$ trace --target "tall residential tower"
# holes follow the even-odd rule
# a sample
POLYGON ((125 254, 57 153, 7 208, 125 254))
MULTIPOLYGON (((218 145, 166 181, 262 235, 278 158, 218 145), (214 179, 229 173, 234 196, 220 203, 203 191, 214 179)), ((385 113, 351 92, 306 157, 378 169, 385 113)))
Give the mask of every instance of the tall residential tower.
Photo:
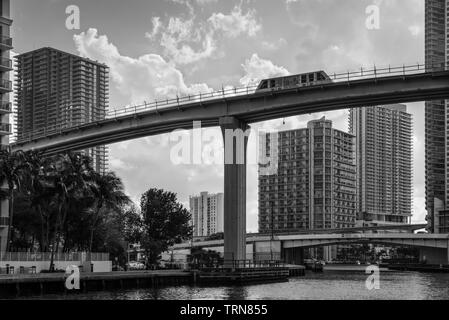
MULTIPOLYGON (((425 105, 425 165, 426 187, 426 204, 428 227, 429 231, 435 233, 449 233, 449 163, 448 159, 449 155, 449 104, 447 100, 438 100, 436 101, 428 101, 425 105)), ((448 69, 449 55, 449 0, 426 0, 425 5, 425 61, 427 69, 438 68, 444 67, 448 69)))
MULTIPOLYGON (((12 84, 10 80, 10 71, 12 71, 12 62, 10 56, 12 47, 11 30, 12 21, 10 15, 10 0, 0 0, 0 73, 0 148, 3 150, 9 146, 9 136, 11 133, 11 126, 9 123, 9 115, 12 109, 10 101, 10 93, 12 90, 12 84)), ((9 212, 8 208, 9 202, 8 200, 0 200, 0 254, 6 250, 7 245, 8 231, 10 228, 9 212)), ((3 180, 1 184, 5 184, 3 180)))
POLYGON ((203 192, 198 196, 194 196, 190 197, 190 210, 192 217, 192 224, 194 228, 193 235, 195 237, 200 237, 207 236, 224 231, 223 221, 224 217, 223 212, 224 212, 223 193, 213 194, 208 194, 207 192, 203 192))
POLYGON ((380 224, 386 224, 409 223, 412 212, 412 116, 408 113, 405 105, 392 105, 358 108, 350 110, 349 121, 349 132, 355 135, 356 141, 357 189, 358 194, 357 201, 358 221, 380 224))
MULTIPOLYGON (((9 118, 12 108, 10 101, 10 93, 12 90, 12 84, 10 80, 10 71, 12 71, 12 62, 10 58, 10 51, 12 48, 12 40, 10 36, 12 21, 10 18, 10 0, 0 0, 0 84, 0 147, 3 151, 9 144, 9 136, 11 133, 11 126, 9 123, 9 118)), ((10 223, 8 206, 9 202, 8 200, 0 200, 0 254, 6 250, 7 244, 8 231, 10 227, 10 223)), ((5 184, 3 180, 1 184, 5 184)))
MULTIPOLYGON (((17 141, 29 139, 36 135, 44 134, 60 127, 71 127, 105 119, 108 102, 108 76, 109 70, 106 65, 55 49, 46 47, 16 56, 17 62, 16 102, 17 106, 17 141)), ((92 157, 94 169, 101 174, 107 170, 107 146, 99 146, 82 151, 92 157)))
MULTIPOLYGON (((318 229, 348 228, 355 226, 356 218, 356 170, 354 156, 354 136, 350 134, 332 128, 332 122, 324 118, 320 120, 310 121, 307 128, 281 132, 277 135, 278 143, 278 174, 264 175, 259 174, 259 232, 268 233, 273 232, 318 229)), ((266 150, 271 153, 270 146, 270 134, 266 136, 266 150)))

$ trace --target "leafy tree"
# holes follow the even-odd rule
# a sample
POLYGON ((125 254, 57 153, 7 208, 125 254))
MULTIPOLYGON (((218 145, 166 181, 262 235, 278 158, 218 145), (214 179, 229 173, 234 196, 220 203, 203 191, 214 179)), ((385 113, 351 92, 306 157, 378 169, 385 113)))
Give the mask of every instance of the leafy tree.
POLYGON ((128 204, 130 201, 129 197, 124 192, 123 182, 113 172, 109 172, 105 174, 100 174, 93 171, 92 177, 93 183, 92 192, 95 199, 95 204, 91 211, 90 236, 89 247, 89 251, 92 252, 92 248, 94 237, 94 232, 98 226, 99 220, 104 219, 108 210, 113 210, 118 211, 124 205, 128 204))
POLYGON ((192 228, 190 225, 190 220, 191 216, 188 210, 183 207, 182 204, 178 203, 176 194, 159 189, 150 189, 142 195, 140 203, 141 206, 142 232, 139 237, 141 246, 144 248, 149 264, 156 264, 160 258, 160 254, 176 243, 180 243, 185 240, 190 239, 192 234, 192 228))
POLYGON ((30 207, 30 197, 16 190, 14 193, 15 202, 14 200, 14 224, 11 236, 11 245, 10 250, 34 250, 37 243, 41 248, 41 220, 39 215, 35 210, 30 207))
POLYGON ((27 165, 26 162, 26 158, 21 151, 12 153, 8 150, 0 150, 0 181, 7 183, 7 193, 2 193, 0 196, 3 198, 9 198, 9 220, 7 240, 7 251, 10 251, 10 246, 13 223, 14 213, 14 189, 21 189, 22 176, 23 176, 22 172, 26 169, 27 165))
POLYGON ((72 204, 76 203, 79 199, 84 197, 91 189, 89 185, 90 181, 90 176, 93 171, 91 166, 89 157, 78 154, 69 153, 58 157, 54 162, 54 168, 47 177, 50 182, 50 188, 54 190, 54 195, 50 204, 56 209, 56 223, 52 240, 52 246, 50 262, 50 270, 54 269, 54 253, 59 251, 59 247, 61 242, 61 235, 66 221, 67 215, 72 204))
POLYGON ((223 260, 218 252, 211 250, 205 250, 201 248, 196 247, 192 249, 191 253, 188 257, 189 263, 190 263, 196 266, 203 267, 215 267, 219 265, 223 260))
POLYGON ((124 237, 125 241, 132 243, 138 243, 141 241, 144 230, 143 227, 143 221, 142 217, 138 211, 138 208, 134 204, 123 210, 120 214, 121 216, 120 222, 121 221, 120 229, 124 237))
MULTIPOLYGON (((117 256, 123 256, 125 251, 124 244, 126 235, 123 231, 123 213, 125 205, 129 202, 129 198, 124 194, 122 181, 112 173, 101 175, 94 172, 91 166, 91 158, 78 153, 69 153, 49 157, 37 152, 22 152, 10 153, 3 150, 0 154, 0 178, 9 185, 5 192, 0 192, 0 196, 10 200, 10 221, 15 227, 11 229, 11 242, 15 248, 26 249, 34 249, 37 242, 41 251, 47 251, 51 248, 53 252, 75 250, 105 250, 117 256), (18 203, 13 199, 19 199, 18 203), (15 218, 13 223, 13 211, 15 218)), ((54 254, 52 254, 50 268, 53 269, 54 254)))

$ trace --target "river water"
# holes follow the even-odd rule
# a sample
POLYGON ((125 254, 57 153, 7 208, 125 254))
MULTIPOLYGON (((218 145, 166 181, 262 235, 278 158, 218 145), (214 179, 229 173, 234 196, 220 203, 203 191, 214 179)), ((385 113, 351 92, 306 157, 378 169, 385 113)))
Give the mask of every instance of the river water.
POLYGON ((288 282, 239 286, 202 287, 184 286, 99 292, 81 293, 66 295, 48 295, 32 297, 27 297, 33 299, 99 299, 108 300, 112 299, 129 300, 208 300, 212 299, 225 300, 255 300, 259 299, 276 300, 295 300, 318 299, 334 300, 349 299, 367 299, 374 300, 383 299, 387 300, 406 299, 418 300, 429 299, 439 300, 444 299, 449 299, 449 274, 438 274, 411 272, 387 271, 380 271, 380 289, 368 290, 365 285, 368 275, 359 271, 326 271, 322 273, 307 272, 304 277, 291 278, 288 282))

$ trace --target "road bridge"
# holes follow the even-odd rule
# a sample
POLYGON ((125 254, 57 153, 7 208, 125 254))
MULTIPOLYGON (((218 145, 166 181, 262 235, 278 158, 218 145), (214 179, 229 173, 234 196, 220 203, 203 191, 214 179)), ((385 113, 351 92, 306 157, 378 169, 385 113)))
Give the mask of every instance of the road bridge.
MULTIPOLYGON (((397 233, 346 233, 340 234, 336 233, 322 234, 304 234, 276 235, 272 237, 269 235, 250 235, 246 238, 247 250, 250 254, 246 255, 246 259, 262 254, 265 257, 274 251, 277 255, 287 259, 290 257, 302 255, 298 253, 303 249, 308 248, 336 245, 361 244, 375 244, 389 246, 412 247, 419 248, 421 259, 425 258, 428 263, 439 264, 449 264, 449 234, 416 234, 396 232, 397 233)), ((213 241, 201 241, 176 245, 172 249, 176 251, 189 249, 196 247, 223 252, 223 240, 215 240, 213 241)))

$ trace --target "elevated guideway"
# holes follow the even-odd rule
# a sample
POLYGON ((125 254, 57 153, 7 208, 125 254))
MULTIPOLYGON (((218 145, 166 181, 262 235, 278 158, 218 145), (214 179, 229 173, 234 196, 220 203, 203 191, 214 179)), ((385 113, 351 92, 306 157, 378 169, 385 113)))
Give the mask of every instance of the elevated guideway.
MULTIPOLYGON (((224 90, 191 96, 165 100, 111 111, 105 120, 69 127, 62 125, 46 128, 23 137, 11 146, 12 151, 40 150, 45 154, 53 154, 72 150, 76 150, 148 136, 172 132, 177 129, 192 129, 194 121, 201 121, 201 127, 209 127, 220 126, 224 136, 226 131, 246 131, 251 123, 304 114, 358 107, 442 99, 449 99, 449 71, 447 65, 431 66, 417 64, 412 66, 389 67, 336 74, 330 74, 331 81, 312 85, 257 91, 255 87, 224 90)), ((241 260, 245 259, 246 219, 246 159, 247 135, 240 144, 241 150, 237 150, 232 139, 232 144, 224 143, 224 155, 232 154, 231 162, 225 161, 224 178, 224 249, 228 259, 241 260), (243 163, 235 155, 240 152, 244 154, 243 163)), ((332 240, 340 239, 345 234, 333 235, 332 240)), ((290 241, 302 241, 298 238, 290 241)))

